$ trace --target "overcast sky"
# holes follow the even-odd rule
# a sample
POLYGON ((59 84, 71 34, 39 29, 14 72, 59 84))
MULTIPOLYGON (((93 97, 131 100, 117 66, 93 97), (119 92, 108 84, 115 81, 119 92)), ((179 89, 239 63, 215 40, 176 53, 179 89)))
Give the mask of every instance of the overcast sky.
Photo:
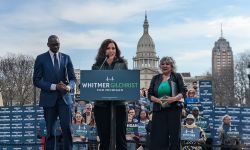
POLYGON ((26 54, 36 57, 39 54, 47 51, 47 39, 49 35, 54 34, 59 36, 61 43, 61 47, 60 51, 69 54, 73 61, 75 68, 86 69, 90 69, 93 63, 99 47, 102 41, 107 38, 111 38, 117 41, 123 55, 128 61, 130 70, 132 67, 132 59, 136 54, 137 44, 143 33, 143 23, 146 10, 149 23, 149 33, 153 39, 156 46, 157 57, 171 56, 177 61, 177 72, 190 72, 192 76, 199 75, 211 70, 211 55, 214 44, 221 36, 221 22, 223 25, 223 37, 229 41, 233 51, 234 55, 250 49, 250 1, 246 0, 184 0, 83 0, 0 0, 0 56, 6 56, 7 53, 26 54))

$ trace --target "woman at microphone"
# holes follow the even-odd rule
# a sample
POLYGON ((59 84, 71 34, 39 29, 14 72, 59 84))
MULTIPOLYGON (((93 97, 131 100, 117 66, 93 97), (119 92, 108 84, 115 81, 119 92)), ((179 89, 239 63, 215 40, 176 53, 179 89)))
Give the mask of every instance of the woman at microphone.
MULTIPOLYGON (((98 53, 96 57, 96 62, 92 65, 92 70, 127 70, 127 64, 125 60, 120 56, 121 52, 117 44, 114 40, 110 39, 105 39, 102 43, 99 49, 98 53)), ((96 122, 98 135, 100 139, 100 150, 109 150, 110 140, 110 130, 111 124, 110 125, 111 115, 111 102, 109 101, 99 101, 95 102, 94 110, 94 114, 96 122)), ((127 118, 125 102, 121 101, 118 102, 116 102, 116 136, 116 149, 121 150, 125 150, 127 149, 126 140, 126 123, 127 118)))
POLYGON ((182 104, 180 101, 185 95, 187 91, 182 77, 180 73, 176 73, 176 68, 175 61, 170 57, 163 57, 160 61, 160 65, 161 73, 157 75, 152 78, 148 92, 148 97, 153 103, 153 114, 151 126, 151 132, 150 137, 151 141, 150 150, 180 150, 180 140, 181 120, 181 116, 182 104))

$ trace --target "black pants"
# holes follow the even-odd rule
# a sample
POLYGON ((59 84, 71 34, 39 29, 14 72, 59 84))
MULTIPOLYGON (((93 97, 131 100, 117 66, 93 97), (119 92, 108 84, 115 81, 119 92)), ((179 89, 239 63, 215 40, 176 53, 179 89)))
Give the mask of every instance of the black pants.
MULTIPOLYGON (((55 146, 56 144, 57 146, 57 140, 59 140, 55 138, 55 130, 54 126, 56 122, 58 116, 59 116, 61 129, 62 129, 63 145, 63 150, 72 150, 72 140, 71 127, 71 123, 72 115, 70 106, 65 104, 64 100, 61 98, 60 97, 57 101, 55 106, 51 107, 43 107, 44 111, 44 115, 46 124, 47 132, 45 147, 45 150, 54 150, 55 146)), ((59 149, 59 147, 56 147, 56 149, 59 149)))
POLYGON ((150 145, 150 150, 180 150, 180 140, 181 120, 181 109, 179 108, 169 108, 158 111, 153 112, 152 123, 152 125, 150 137, 151 142, 150 145))
MULTIPOLYGON (((101 106, 95 105, 94 110, 94 114, 96 122, 97 128, 97 132, 100 139, 100 150, 109 150, 110 142, 110 134, 111 122, 110 124, 111 118, 111 103, 107 101, 107 105, 103 106, 101 106)), ((116 108, 116 149, 119 150, 127 150, 126 137, 126 130, 127 116, 126 109, 125 105, 117 105, 116 108)))

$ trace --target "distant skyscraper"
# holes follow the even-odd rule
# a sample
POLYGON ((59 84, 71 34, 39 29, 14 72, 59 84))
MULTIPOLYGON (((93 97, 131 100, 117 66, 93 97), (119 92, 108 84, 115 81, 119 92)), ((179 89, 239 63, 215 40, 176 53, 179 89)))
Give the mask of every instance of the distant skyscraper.
POLYGON ((154 44, 153 40, 149 34, 148 30, 149 26, 147 18, 147 14, 145 14, 145 18, 143 26, 144 30, 143 34, 139 41, 138 40, 136 56, 133 59, 133 69, 141 70, 140 71, 140 80, 141 88, 148 88, 151 80, 154 75, 158 74, 159 62, 159 57, 156 56, 155 44, 154 44))
POLYGON ((214 80, 213 85, 214 90, 213 91, 215 100, 217 104, 222 105, 233 105, 234 101, 234 71, 233 54, 232 49, 230 46, 229 42, 223 37, 223 33, 221 28, 221 37, 215 43, 214 47, 212 51, 212 75, 214 80))

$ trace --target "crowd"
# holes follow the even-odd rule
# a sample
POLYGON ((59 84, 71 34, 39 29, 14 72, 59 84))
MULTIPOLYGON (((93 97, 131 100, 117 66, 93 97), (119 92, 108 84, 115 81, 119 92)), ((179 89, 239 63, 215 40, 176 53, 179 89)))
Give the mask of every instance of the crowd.
MULTIPOLYGON (((127 132, 126 137, 128 150, 144 149, 148 149, 150 142, 150 136, 152 117, 153 114, 151 102, 147 99, 147 89, 143 88, 140 93, 141 97, 139 101, 133 102, 129 102, 127 105, 127 132)), ((72 108, 73 115, 72 118, 72 135, 74 144, 73 146, 73 150, 98 150, 99 143, 100 141, 97 135, 97 131, 96 124, 94 117, 94 102, 90 102, 81 100, 76 102, 72 108)), ((187 131, 184 129, 198 129, 194 132, 199 132, 198 136, 195 140, 191 138, 189 133, 188 137, 180 137, 183 138, 181 142, 183 150, 199 150, 210 149, 203 146, 208 145, 212 145, 211 131, 209 126, 205 118, 200 115, 200 111, 198 107, 193 107, 190 111, 184 107, 182 114, 182 121, 181 125, 182 131, 187 131), (191 146, 189 145, 204 145, 202 146, 191 146)), ((222 146, 233 145, 240 145, 239 138, 233 134, 235 133, 231 131, 231 118, 229 115, 225 115, 222 119, 222 123, 218 131, 222 146)), ((56 127, 55 134, 58 138, 59 143, 62 137, 60 131, 59 121, 56 127)), ((196 92, 193 88, 187 91, 187 97, 192 98, 196 97, 196 92)), ((227 150, 227 148, 222 148, 222 150, 227 150)))

